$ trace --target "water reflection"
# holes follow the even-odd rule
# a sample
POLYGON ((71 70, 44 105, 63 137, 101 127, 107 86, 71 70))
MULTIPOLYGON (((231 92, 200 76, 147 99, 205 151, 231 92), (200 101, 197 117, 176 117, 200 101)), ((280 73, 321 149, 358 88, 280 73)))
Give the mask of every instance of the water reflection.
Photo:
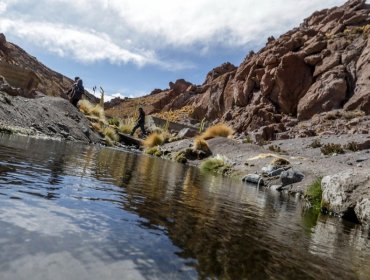
POLYGON ((0 236, 2 251, 0 255, 0 273, 5 280, 15 276, 22 280, 33 266, 45 274, 34 274, 33 279, 52 278, 41 276, 56 273, 66 276, 72 271, 80 279, 100 279, 106 277, 113 279, 141 279, 187 279, 191 278, 250 279, 366 279, 370 271, 369 231, 361 227, 343 223, 335 218, 302 212, 300 202, 294 198, 278 193, 243 185, 229 180, 200 173, 198 170, 175 163, 111 149, 5 136, 0 142, 0 236))

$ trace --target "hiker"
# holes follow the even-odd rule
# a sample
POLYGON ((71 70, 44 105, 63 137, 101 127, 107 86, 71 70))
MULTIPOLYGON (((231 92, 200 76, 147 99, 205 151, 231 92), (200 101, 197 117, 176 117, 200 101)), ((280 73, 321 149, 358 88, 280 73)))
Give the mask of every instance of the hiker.
POLYGON ((81 98, 83 93, 84 93, 84 88, 82 79, 78 78, 80 77, 75 77, 75 82, 72 87, 72 89, 67 93, 70 94, 69 99, 72 104, 76 107, 78 102, 81 98))
POLYGON ((143 134, 144 135, 146 135, 147 134, 145 130, 144 123, 145 125, 145 113, 142 107, 140 107, 139 110, 139 117, 138 117, 136 125, 135 125, 130 134, 131 136, 135 133, 136 129, 140 127, 143 134))

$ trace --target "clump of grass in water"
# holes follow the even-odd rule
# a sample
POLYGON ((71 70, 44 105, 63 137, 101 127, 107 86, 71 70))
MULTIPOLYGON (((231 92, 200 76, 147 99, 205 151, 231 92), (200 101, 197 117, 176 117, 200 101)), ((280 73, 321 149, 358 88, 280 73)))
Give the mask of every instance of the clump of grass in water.
POLYGON ((204 140, 208 140, 217 137, 227 137, 232 136, 234 132, 232 128, 229 127, 225 124, 218 124, 208 128, 200 137, 204 139, 204 140))
POLYGON ((200 167, 201 170, 207 172, 211 172, 220 174, 224 174, 228 171, 229 171, 231 167, 226 158, 219 155, 216 156, 216 157, 204 160, 201 164, 200 167))
POLYGON ((317 211, 320 211, 321 209, 322 192, 321 185, 322 177, 318 178, 308 187, 308 188, 305 194, 305 197, 306 199, 309 203, 310 207, 317 211))

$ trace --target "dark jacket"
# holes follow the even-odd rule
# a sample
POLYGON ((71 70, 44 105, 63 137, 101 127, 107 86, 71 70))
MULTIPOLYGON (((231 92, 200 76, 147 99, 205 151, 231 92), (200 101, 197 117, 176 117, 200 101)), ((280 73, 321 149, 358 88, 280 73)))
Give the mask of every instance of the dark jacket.
POLYGON ((139 116, 137 120, 137 124, 145 124, 145 113, 142 109, 140 112, 139 110, 139 116))
POLYGON ((76 83, 73 84, 73 88, 71 96, 72 99, 76 99, 79 100, 84 92, 84 88, 83 83, 81 79, 78 79, 76 83))

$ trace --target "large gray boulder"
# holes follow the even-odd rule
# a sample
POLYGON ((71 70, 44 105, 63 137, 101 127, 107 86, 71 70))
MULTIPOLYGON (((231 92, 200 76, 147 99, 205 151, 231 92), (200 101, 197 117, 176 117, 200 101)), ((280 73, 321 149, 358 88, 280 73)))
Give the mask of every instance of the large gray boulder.
POLYGON ((370 224, 370 182, 369 173, 366 173, 353 170, 350 170, 334 175, 323 177, 321 186, 323 191, 322 198, 322 205, 324 209, 339 215, 346 219, 354 221, 358 221, 365 224, 370 224))

